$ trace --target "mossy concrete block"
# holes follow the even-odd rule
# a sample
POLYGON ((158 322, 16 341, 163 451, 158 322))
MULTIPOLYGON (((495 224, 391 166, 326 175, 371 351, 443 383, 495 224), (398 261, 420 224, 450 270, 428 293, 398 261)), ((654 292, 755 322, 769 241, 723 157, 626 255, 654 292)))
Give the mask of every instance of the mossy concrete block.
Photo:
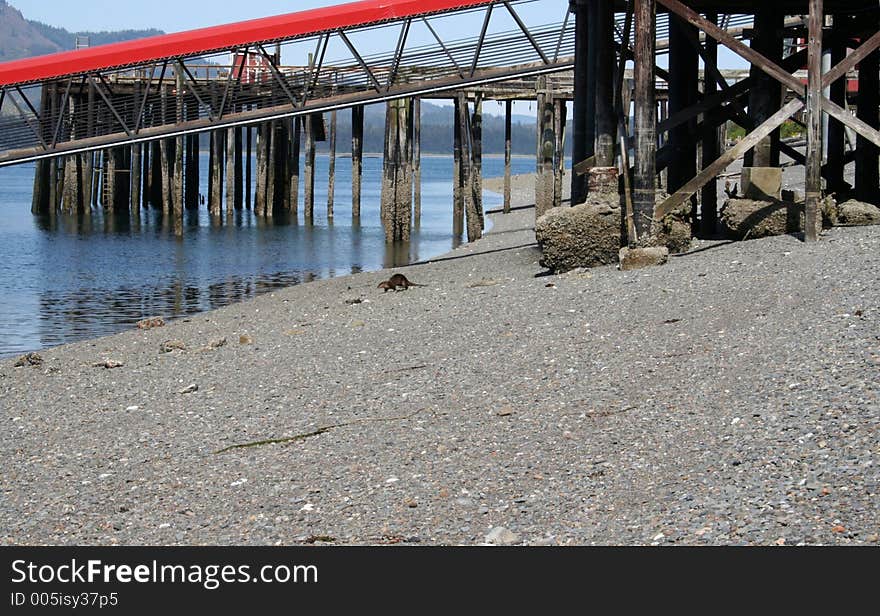
POLYGON ((731 199, 726 202, 721 211, 721 222, 731 237, 738 240, 751 239, 802 232, 804 228, 804 205, 776 200, 731 199))

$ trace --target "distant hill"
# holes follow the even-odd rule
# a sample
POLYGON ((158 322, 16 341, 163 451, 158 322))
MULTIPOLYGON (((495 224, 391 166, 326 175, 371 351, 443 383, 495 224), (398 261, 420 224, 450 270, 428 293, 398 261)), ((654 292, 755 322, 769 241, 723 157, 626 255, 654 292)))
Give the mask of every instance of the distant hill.
POLYGON ((158 29, 143 30, 128 30, 112 32, 70 32, 62 28, 50 26, 36 21, 25 19, 21 12, 5 0, 0 0, 0 62, 4 62, 29 57, 74 49, 77 36, 88 37, 91 46, 141 38, 162 34, 158 29))

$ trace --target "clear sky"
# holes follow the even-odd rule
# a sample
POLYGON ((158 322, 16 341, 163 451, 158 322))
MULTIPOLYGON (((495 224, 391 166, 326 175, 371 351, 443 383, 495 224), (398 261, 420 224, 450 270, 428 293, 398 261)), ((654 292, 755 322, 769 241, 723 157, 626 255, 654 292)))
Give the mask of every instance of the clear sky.
POLYGON ((104 0, 9 0, 9 4, 19 9, 26 18, 75 31, 91 31, 156 28, 168 32, 185 30, 343 3, 346 0, 247 0, 234 2, 221 0, 121 0, 115 3, 104 0))

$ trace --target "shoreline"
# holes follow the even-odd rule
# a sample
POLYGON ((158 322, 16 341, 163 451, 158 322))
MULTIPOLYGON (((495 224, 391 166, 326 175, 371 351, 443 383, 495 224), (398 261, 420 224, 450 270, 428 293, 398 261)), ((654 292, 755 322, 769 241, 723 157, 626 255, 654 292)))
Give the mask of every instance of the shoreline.
MULTIPOLYGON (((491 530, 504 527, 510 543, 535 545, 756 544, 868 544, 878 542, 876 436, 880 421, 876 367, 880 296, 870 274, 880 268, 880 228, 833 229, 813 246, 787 236, 733 244, 703 242, 662 269, 623 273, 612 267, 542 277, 530 209, 492 217, 494 228, 484 239, 398 271, 428 287, 384 294, 375 287, 389 270, 322 280, 270 293, 147 331, 133 331, 49 349, 42 366, 17 368, 0 359, 3 477, 0 542, 11 545, 269 545, 314 543, 315 538, 332 538, 334 544, 483 544, 491 530), (113 369, 95 366, 106 359, 124 364, 113 369)), ((515 194, 514 203, 528 201, 528 187, 515 194)))

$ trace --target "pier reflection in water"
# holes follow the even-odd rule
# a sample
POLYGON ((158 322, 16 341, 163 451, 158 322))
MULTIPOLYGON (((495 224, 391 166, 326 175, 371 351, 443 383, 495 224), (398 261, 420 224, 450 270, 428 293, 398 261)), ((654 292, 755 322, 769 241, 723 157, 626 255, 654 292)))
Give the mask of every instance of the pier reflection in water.
MULTIPOLYGON (((350 217, 349 159, 337 159, 336 220, 326 220, 322 182, 316 185, 316 218, 313 225, 304 225, 301 220, 258 218, 249 211, 236 211, 230 220, 213 220, 204 209, 186 212, 184 237, 177 239, 160 209, 141 210, 139 217, 93 209, 89 214, 33 216, 30 212, 33 165, 0 169, 0 357, 125 330, 145 316, 181 317, 217 308, 270 291, 319 279, 403 265, 444 253, 461 241, 452 237, 451 218, 452 157, 426 157, 423 161, 423 219, 409 244, 386 246, 378 212, 381 170, 381 158, 365 158, 362 217, 359 224, 350 217)), ((487 177, 503 175, 503 160, 487 158, 483 166, 487 177)), ((516 159, 514 173, 530 172, 535 166, 531 159, 516 159)), ((486 209, 500 206, 500 197, 486 192, 486 209)), ((316 177, 326 177, 326 158, 318 157, 316 177)))

